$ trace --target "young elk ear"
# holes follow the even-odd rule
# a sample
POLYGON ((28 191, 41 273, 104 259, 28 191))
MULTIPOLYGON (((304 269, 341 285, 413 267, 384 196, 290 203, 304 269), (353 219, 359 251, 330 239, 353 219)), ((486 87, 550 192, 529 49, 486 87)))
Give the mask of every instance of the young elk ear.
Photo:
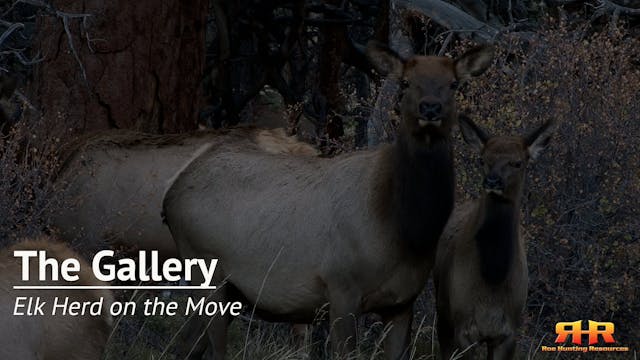
POLYGON ((479 46, 468 51, 458 58, 454 60, 456 74, 459 81, 465 81, 473 77, 478 76, 485 72, 491 65, 493 58, 493 47, 489 46, 479 46))
POLYGON ((529 155, 531 160, 536 160, 542 151, 548 144, 551 138, 554 128, 553 121, 549 120, 533 131, 525 137, 525 143, 528 149, 529 155))
POLYGON ((366 50, 366 55, 368 59, 377 71, 384 76, 392 76, 398 78, 402 75, 403 70, 406 59, 403 58, 397 53, 383 44, 374 40, 368 42, 366 50))
POLYGON ((489 138, 485 131, 475 124, 470 118, 465 115, 460 114, 458 120, 459 118, 459 124, 462 135, 465 142, 473 147, 476 151, 480 152, 489 138))

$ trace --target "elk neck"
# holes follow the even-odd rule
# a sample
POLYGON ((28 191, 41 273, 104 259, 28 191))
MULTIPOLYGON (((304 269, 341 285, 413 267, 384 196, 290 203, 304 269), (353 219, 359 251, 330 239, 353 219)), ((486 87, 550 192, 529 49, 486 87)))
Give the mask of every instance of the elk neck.
POLYGON ((520 200, 507 199, 491 194, 485 194, 481 199, 479 211, 482 212, 477 225, 475 235, 475 240, 479 256, 482 278, 491 285, 497 285, 506 280, 514 263, 518 248, 520 200))
POLYGON ((406 243, 408 250, 418 255, 433 254, 438 241, 452 211, 454 202, 454 175, 452 145, 449 137, 435 137, 427 144, 418 142, 406 133, 401 132, 391 150, 390 162, 390 181, 391 185, 388 189, 391 193, 389 197, 391 214, 389 214, 399 240, 406 243))

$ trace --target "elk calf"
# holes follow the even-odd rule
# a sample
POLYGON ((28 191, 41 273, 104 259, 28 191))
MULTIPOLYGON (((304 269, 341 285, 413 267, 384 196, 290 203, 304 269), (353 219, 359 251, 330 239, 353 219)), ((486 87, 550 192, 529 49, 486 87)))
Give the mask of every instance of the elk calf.
POLYGON ((0 311, 3 315, 3 323, 0 329, 0 359, 41 360, 58 359, 81 360, 96 360, 101 359, 112 325, 112 318, 107 311, 113 302, 113 294, 107 290, 14 290, 13 285, 65 285, 59 281, 41 281, 33 280, 38 271, 38 261, 30 261, 30 282, 21 281, 22 265, 19 259, 13 256, 14 250, 45 250, 48 256, 61 261, 71 258, 79 259, 80 265, 79 280, 74 284, 83 285, 105 286, 105 284, 95 279, 90 266, 81 260, 80 256, 63 244, 44 238, 26 241, 0 251, 0 311), (53 304, 56 297, 69 297, 70 301, 93 302, 103 298, 102 316, 91 316, 51 315, 51 307, 43 315, 33 316, 13 316, 17 296, 38 297, 47 304, 53 304))
POLYGON ((478 200, 466 202, 455 208, 439 242, 434 273, 438 318, 438 334, 443 359, 448 359, 475 343, 487 342, 489 359, 512 359, 515 351, 515 335, 526 300, 528 276, 525 245, 520 233, 520 207, 527 162, 536 158, 549 141, 552 126, 549 121, 526 137, 512 136, 489 136, 469 119, 461 115, 460 126, 465 141, 479 151, 484 165, 483 195, 478 200))

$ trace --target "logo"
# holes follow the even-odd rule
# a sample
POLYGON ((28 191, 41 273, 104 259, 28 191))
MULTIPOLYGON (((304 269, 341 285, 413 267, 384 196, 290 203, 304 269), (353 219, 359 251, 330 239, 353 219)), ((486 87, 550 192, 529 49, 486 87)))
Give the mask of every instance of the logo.
POLYGON ((613 322, 601 322, 590 320, 587 321, 587 329, 583 328, 583 320, 569 322, 560 322, 556 323, 555 330, 556 335, 555 343, 563 345, 551 346, 541 346, 542 352, 625 352, 629 351, 629 347, 619 346, 610 346, 616 343, 614 336, 615 326, 613 322), (574 345, 566 345, 569 340, 574 345), (599 345, 609 345, 607 346, 597 346, 599 345))
POLYGON ((574 322, 558 322, 556 325, 556 334, 558 335, 555 341, 557 343, 565 343, 570 334, 573 344, 582 345, 582 335, 588 335, 588 345, 592 345, 597 343, 600 336, 605 343, 615 343, 613 336, 615 325, 611 322, 599 322, 588 320, 588 330, 582 330, 582 321, 579 320, 574 322))

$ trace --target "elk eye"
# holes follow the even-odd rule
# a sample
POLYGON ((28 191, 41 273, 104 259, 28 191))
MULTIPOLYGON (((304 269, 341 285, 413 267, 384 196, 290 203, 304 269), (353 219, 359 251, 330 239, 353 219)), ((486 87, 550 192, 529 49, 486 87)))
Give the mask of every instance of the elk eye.
POLYGON ((522 166, 522 161, 516 161, 514 162, 510 162, 510 166, 517 168, 521 168, 522 166))
POLYGON ((402 79, 400 85, 403 90, 408 88, 410 84, 409 84, 408 80, 404 79, 402 79))
POLYGON ((459 82, 458 81, 454 81, 450 86, 452 90, 456 90, 459 86, 459 82))

